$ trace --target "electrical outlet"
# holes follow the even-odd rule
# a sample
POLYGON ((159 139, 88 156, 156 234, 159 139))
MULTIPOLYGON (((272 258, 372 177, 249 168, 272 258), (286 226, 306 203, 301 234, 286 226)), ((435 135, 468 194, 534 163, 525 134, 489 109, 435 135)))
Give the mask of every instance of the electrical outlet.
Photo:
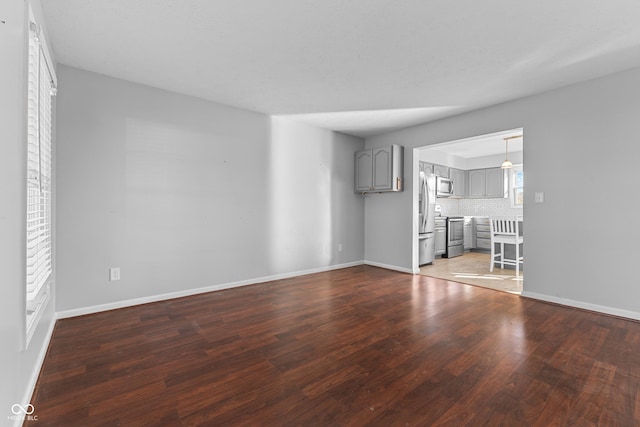
POLYGON ((343 247, 342 243, 339 243, 337 247, 338 252, 342 252, 343 248, 343 247))
POLYGON ((120 280, 120 268, 110 268, 109 271, 109 280, 111 281, 115 281, 120 280))

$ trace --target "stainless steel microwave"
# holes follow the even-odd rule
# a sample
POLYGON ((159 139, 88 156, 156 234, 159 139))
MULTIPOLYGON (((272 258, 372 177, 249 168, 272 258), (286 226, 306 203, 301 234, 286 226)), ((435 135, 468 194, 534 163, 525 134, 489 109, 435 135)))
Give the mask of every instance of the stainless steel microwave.
POLYGON ((453 186, 454 184, 452 180, 448 178, 438 176, 436 182, 436 197, 448 197, 453 196, 453 186))

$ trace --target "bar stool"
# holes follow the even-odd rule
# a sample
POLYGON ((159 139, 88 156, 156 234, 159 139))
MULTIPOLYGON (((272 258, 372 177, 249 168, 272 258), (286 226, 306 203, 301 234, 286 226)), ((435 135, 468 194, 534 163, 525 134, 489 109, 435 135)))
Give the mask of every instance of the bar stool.
POLYGON ((500 262, 500 267, 504 269, 504 265, 514 265, 516 269, 516 277, 519 277, 520 264, 523 264, 523 257, 520 253, 520 246, 523 242, 523 236, 520 235, 519 224, 520 217, 511 217, 507 218, 491 218, 490 223, 491 247, 490 272, 493 272, 495 262, 500 262), (505 258, 505 244, 511 244, 515 245, 515 258, 511 259, 505 258), (495 247, 496 244, 500 244, 500 251, 496 254, 495 247))

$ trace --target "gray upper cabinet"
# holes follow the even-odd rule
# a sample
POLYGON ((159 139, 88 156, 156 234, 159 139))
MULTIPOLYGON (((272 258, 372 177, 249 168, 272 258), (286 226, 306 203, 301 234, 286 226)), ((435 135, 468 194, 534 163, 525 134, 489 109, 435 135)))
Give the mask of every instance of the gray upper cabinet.
POLYGON ((373 154, 372 150, 366 150, 355 153, 355 191, 358 192, 370 191, 373 186, 373 154))
POLYGON ((486 169, 486 198, 505 198, 505 187, 504 182, 505 170, 499 168, 486 169))
POLYGON ((403 147, 398 145, 391 146, 360 151, 355 153, 355 184, 354 188, 356 193, 376 192, 399 191, 403 191, 403 147))
POLYGON ((477 169, 468 171, 468 198, 505 198, 504 171, 500 168, 490 168, 488 169, 477 169))
POLYGON ((450 168, 447 166, 420 161, 420 170, 428 173, 432 173, 436 175, 436 176, 448 178, 450 177, 450 168))
POLYGON ((446 166, 435 164, 433 165, 434 173, 437 176, 448 178, 450 177, 449 172, 450 168, 446 166))
POLYGON ((466 177, 467 173, 463 170, 453 168, 449 168, 449 177, 453 182, 453 197, 460 198, 465 197, 466 193, 466 177))
POLYGON ((393 185, 392 178, 392 159, 393 161, 392 147, 385 147, 383 148, 378 148, 373 150, 373 184, 375 190, 391 190, 393 185))
POLYGON ((472 170, 468 171, 468 198, 480 198, 485 197, 486 177, 486 173, 484 169, 480 169, 476 170, 472 170))
POLYGON ((421 172, 425 172, 427 175, 433 173, 433 164, 421 161, 419 163, 420 170, 421 172))

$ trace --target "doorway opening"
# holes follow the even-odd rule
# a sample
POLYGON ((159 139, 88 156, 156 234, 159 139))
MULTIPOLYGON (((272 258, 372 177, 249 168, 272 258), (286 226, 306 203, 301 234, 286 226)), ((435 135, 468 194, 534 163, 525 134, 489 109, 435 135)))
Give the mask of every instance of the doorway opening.
MULTIPOLYGON (((516 128, 497 132, 415 148, 413 154, 414 207, 413 212, 414 233, 413 250, 413 273, 520 294, 524 286, 524 170, 524 128, 516 128), (517 220, 518 232, 523 242, 519 244, 520 270, 516 276, 515 266, 494 262, 491 272, 491 231, 490 220, 499 218, 517 220), (443 224, 459 224, 464 221, 464 243, 458 239, 454 242, 449 234, 453 227, 443 229, 443 224), (433 214, 436 225, 428 226, 426 219, 433 214), (435 187, 430 198, 425 182, 435 187), (438 187, 441 182, 452 187, 445 191, 438 187), (433 257, 429 245, 434 244, 433 257)), ((504 259, 515 259, 515 245, 504 245, 504 259)), ((500 252, 501 245, 494 244, 495 252, 500 252)))

